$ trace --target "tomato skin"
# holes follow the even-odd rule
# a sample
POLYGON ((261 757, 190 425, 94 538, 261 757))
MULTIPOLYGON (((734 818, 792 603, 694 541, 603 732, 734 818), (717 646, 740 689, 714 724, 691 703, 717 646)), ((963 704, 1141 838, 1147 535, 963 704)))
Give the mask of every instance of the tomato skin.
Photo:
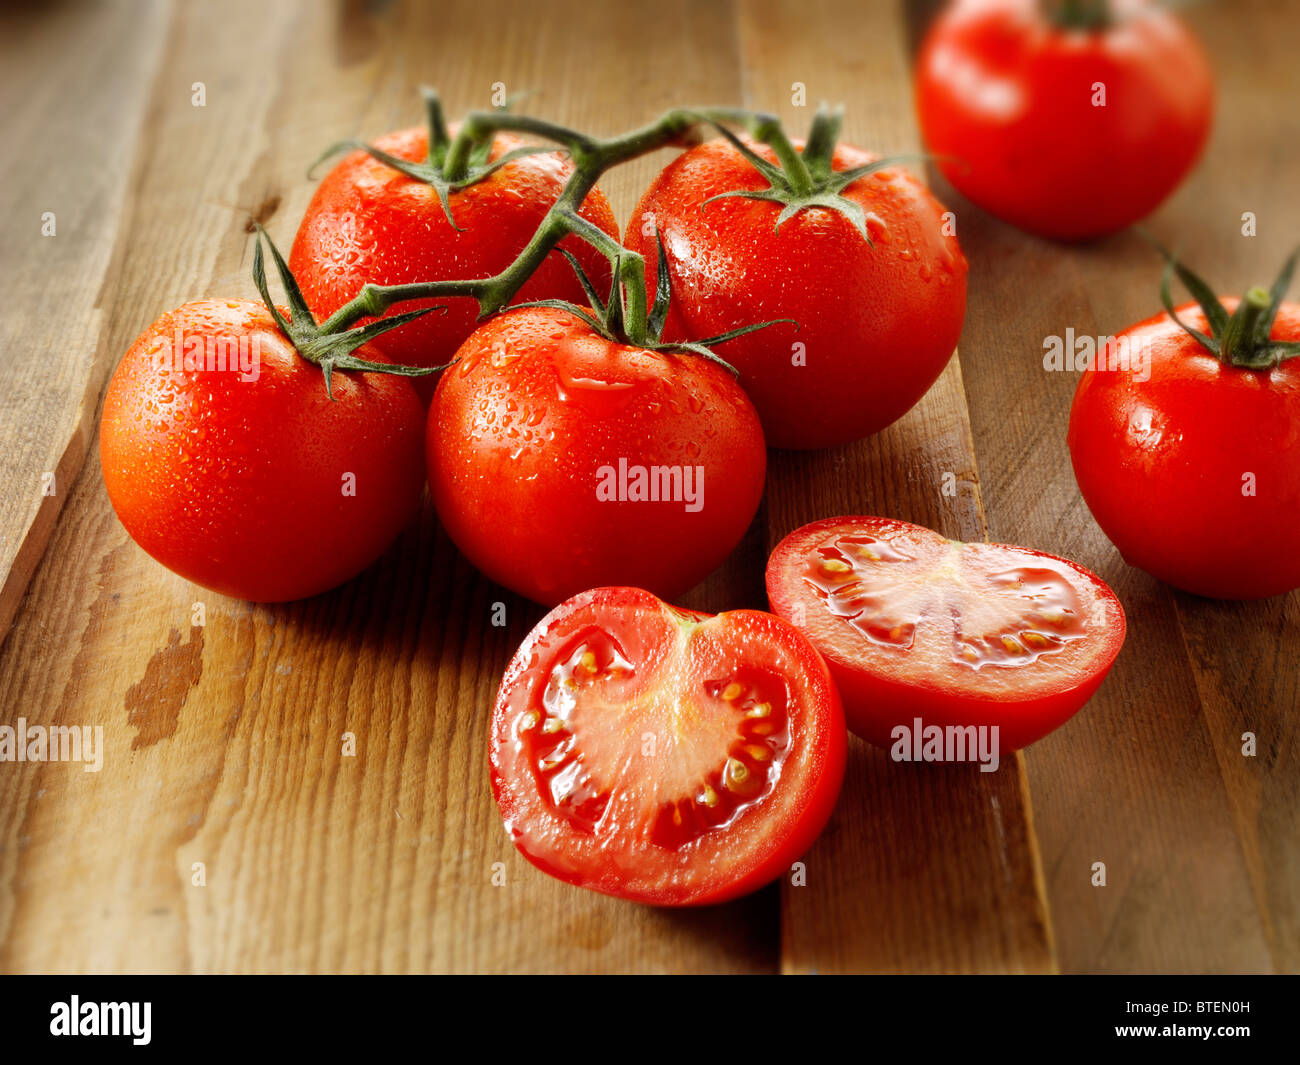
POLYGON ((747 530, 761 499, 766 457, 761 429, 752 405, 727 371, 697 356, 655 353, 607 341, 569 311, 523 307, 486 321, 461 347, 456 365, 443 374, 429 412, 427 451, 431 495, 447 532, 469 560, 497 583, 549 606, 593 584, 633 583, 670 598, 692 586, 723 561, 747 530), (703 469, 703 494, 697 510, 687 510, 689 502, 598 498, 597 489, 622 460, 630 467, 679 466, 703 469))
MULTIPOLYGON (((641 588, 613 587, 588 590, 554 608, 529 634, 506 670, 491 719, 490 780, 509 836, 526 859, 553 877, 599 892, 657 906, 691 906, 721 903, 760 888, 785 872, 811 845, 828 821, 842 786, 847 756, 847 737, 840 701, 823 660, 793 626, 770 614, 742 609, 713 616, 672 608, 641 588), (675 650, 688 654, 707 639, 725 661, 766 666, 783 672, 794 694, 789 719, 789 743, 774 787, 759 800, 737 811, 730 821, 672 853, 655 845, 639 815, 646 792, 655 792, 659 777, 673 770, 635 759, 624 761, 612 794, 624 804, 601 820, 593 832, 578 828, 540 791, 522 741, 519 715, 538 708, 553 663, 593 628, 610 632, 634 669, 647 672, 647 681, 631 690, 643 696, 648 686, 665 683, 679 700, 699 696, 700 662, 711 655, 703 651, 679 672, 675 650), (650 778, 635 775, 645 765, 650 778)), ((709 742, 708 726, 698 726, 666 744, 657 756, 669 760, 683 746, 689 759, 709 742)), ((637 721, 635 745, 642 744, 644 721, 637 721)), ((626 716, 636 712, 612 702, 610 709, 626 716)), ((585 754, 584 733, 578 728, 575 742, 585 754)), ((622 716, 608 725, 615 732, 624 724, 622 716)), ((594 770, 609 770, 595 758, 594 770)))
POLYGON ((1115 3, 1116 22, 1099 31, 1063 30, 1050 21, 1036 0, 958 0, 937 17, 922 45, 916 67, 916 104, 924 139, 945 177, 967 198, 999 218, 1037 235, 1065 241, 1082 241, 1115 232, 1148 215, 1170 194, 1198 159, 1208 137, 1213 109, 1213 86, 1210 65, 1201 45, 1177 16, 1144 2, 1115 3), (1106 106, 1092 105, 1098 83, 1105 85, 1106 106))
MULTIPOLYGON (((495 275, 509 266, 527 244, 573 170, 571 162, 555 153, 519 157, 478 183, 450 195, 450 205, 459 233, 448 223, 434 188, 400 173, 360 150, 346 156, 320 183, 301 221, 288 262, 314 315, 322 319, 356 296, 364 284, 393 285, 428 281, 474 279, 495 275)), ((401 303, 390 315, 437 304, 446 307, 384 335, 375 343, 392 361, 407 365, 444 366, 477 325, 478 302, 463 297, 401 303)), ((572 266, 554 249, 511 302, 553 298, 582 303, 586 300, 572 266)), ((428 134, 424 129, 407 129, 377 139, 374 146, 402 159, 422 162, 427 156, 428 134)), ((558 245, 574 254, 601 293, 608 291, 611 275, 608 260, 585 241, 569 236, 558 245)), ((617 239, 618 227, 607 199, 595 188, 588 195, 579 214, 617 239)), ((492 159, 524 144, 521 138, 501 133, 494 143, 492 159)), ((418 378, 417 390, 427 402, 437 381, 418 378)))
MULTIPOLYGON (((769 445, 784 448, 817 448, 841 445, 882 430, 912 407, 940 375, 957 344, 965 312, 967 264, 955 237, 943 233, 943 208, 919 181, 900 168, 876 172, 849 185, 843 193, 866 211, 874 246, 869 246, 841 213, 820 207, 802 210, 775 229, 782 205, 740 197, 704 202, 723 191, 764 189, 766 181, 730 143, 715 140, 688 150, 665 168, 642 197, 626 229, 625 244, 646 257, 651 292, 657 267, 656 225, 662 234, 674 294, 664 337, 701 339, 743 326, 780 318, 793 320, 718 345, 717 353, 735 366, 760 415, 769 445), (803 344, 805 365, 793 365, 797 344, 803 344)), ((851 169, 876 157, 843 144, 834 153, 833 169, 851 169)), ((750 144, 761 157, 775 159, 766 146, 750 144)))
POLYGON ((857 669, 823 653, 842 698, 850 732, 887 751, 896 743, 891 731, 899 724, 911 726, 914 718, 920 718, 926 726, 998 725, 999 749, 1002 755, 1019 750, 1051 733, 1072 718, 1098 690, 1108 671, 1101 672, 1064 691, 1030 699, 1020 699, 999 709, 982 697, 922 689, 857 669))
MULTIPOLYGON (((219 593, 253 601, 287 601, 321 593, 359 573, 383 553, 417 511, 423 487, 423 407, 408 380, 390 375, 337 373, 333 377, 334 402, 329 401, 321 371, 298 355, 261 302, 205 299, 164 314, 139 336, 118 366, 107 390, 101 422, 100 449, 104 482, 115 511, 132 538, 155 559, 180 576, 219 593), (160 345, 183 346, 192 338, 246 338, 260 365, 255 381, 230 370, 158 366, 160 345), (344 474, 355 476, 355 494, 344 494, 344 474)), ((382 362, 382 354, 363 346, 357 356, 382 362)))
MULTIPOLYGON (((894 519, 860 516, 826 518, 793 531, 773 550, 766 572, 767 593, 774 614, 793 620, 826 661, 842 698, 849 730, 887 751, 894 745, 893 729, 920 718, 925 726, 997 726, 999 751, 1008 754, 1042 738, 1073 716, 1094 694, 1110 670, 1126 635, 1124 611, 1111 589, 1091 572, 1068 560, 1030 549, 998 544, 962 544, 949 541, 928 529, 894 519), (818 548, 835 539, 869 533, 887 542, 920 544, 935 559, 955 549, 975 558, 973 564, 986 573, 1037 565, 1065 575, 1073 587, 1090 595, 1079 600, 1091 619, 1095 651, 1058 654, 1051 669, 1033 677, 1002 665, 983 667, 994 672, 981 674, 932 656, 915 665, 886 654, 869 655, 860 639, 807 592, 804 566, 819 555, 818 548)), ((950 565, 922 568, 922 574, 937 573, 934 584, 947 585, 950 565)), ((898 607, 899 592, 883 591, 887 605, 898 607)), ((925 648, 896 653, 924 655, 925 648)), ((945 609, 954 600, 935 599, 945 609)), ((876 588, 889 588, 887 576, 876 588)))
MULTIPOLYGON (((1149 346, 1149 380, 1140 381, 1141 371, 1087 369, 1079 380, 1070 415, 1068 440, 1077 484, 1095 519, 1127 561, 1177 588, 1211 598, 1252 599, 1282 594, 1300 585, 1300 359, 1289 359, 1266 371, 1224 366, 1163 313, 1130 328, 1116 339, 1149 346), (1253 474, 1254 494, 1246 494, 1246 474, 1253 474)), ((1273 340, 1300 340, 1300 304, 1281 304, 1272 331, 1273 340)), ((1209 332, 1200 307, 1191 302, 1178 309, 1179 317, 1198 331, 1209 332)), ((1238 301, 1224 298, 1223 305, 1231 312, 1238 301)))

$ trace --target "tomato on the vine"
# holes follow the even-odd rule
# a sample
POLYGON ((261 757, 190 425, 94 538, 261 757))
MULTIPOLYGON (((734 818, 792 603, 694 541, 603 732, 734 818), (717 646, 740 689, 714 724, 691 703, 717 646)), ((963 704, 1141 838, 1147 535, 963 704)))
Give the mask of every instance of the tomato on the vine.
POLYGON ((664 331, 665 339, 686 339, 719 333, 753 322, 790 319, 731 342, 725 352, 759 412, 771 447, 808 448, 840 445, 877 432, 906 413, 935 382, 956 347, 965 311, 967 264, 942 207, 921 182, 899 167, 848 145, 834 146, 833 120, 818 115, 825 137, 815 128, 807 149, 796 143, 780 167, 774 150, 748 140, 716 140, 690 149, 666 167, 642 197, 626 229, 626 246, 643 254, 651 277, 658 263, 656 231, 661 235, 672 284, 673 302, 664 331))
POLYGON ((491 782, 508 834, 528 860, 554 877, 608 894, 662 906, 718 903, 753 890, 787 871, 824 828, 840 790, 846 763, 846 733, 839 699, 824 662, 793 626, 769 614, 744 609, 711 616, 674 608, 640 589, 614 587, 589 590, 555 607, 530 633, 506 670, 491 719, 491 782))
POLYGON ((1280 302, 1296 260, 1294 255, 1271 293, 1253 288, 1244 301, 1215 299, 1206 285, 1184 268, 1178 269, 1201 300, 1174 309, 1165 289, 1166 311, 1119 334, 1113 349, 1081 376, 1071 410, 1068 439, 1077 484, 1095 519, 1128 562, 1181 589, 1214 598, 1251 599, 1281 594, 1300 586, 1300 316, 1300 304, 1280 302))
POLYGON ((923 137, 945 177, 974 204, 1023 229, 1052 239, 1083 240, 1114 232, 1148 215, 1171 193, 1198 158, 1207 139, 1214 105, 1211 66, 1197 40, 1176 15, 1144 0, 1089 0, 1051 5, 1037 0, 958 0, 939 14, 926 36, 916 64, 916 101, 923 137))
MULTIPOLYGON (((263 303, 233 299, 192 302, 161 316, 139 336, 114 372, 105 399, 99 440, 103 477, 112 505, 129 534, 147 553, 184 578, 221 593, 255 601, 288 601, 322 592, 357 574, 377 559, 416 512, 422 494, 424 409, 409 380, 386 373, 333 373, 331 399, 319 368, 301 356, 263 303)), ((381 364, 384 356, 364 346, 355 349, 357 357, 381 364)))
POLYGON ((498 583, 548 606, 595 584, 632 583, 670 597, 691 587, 722 562, 743 536, 761 499, 766 458, 761 428, 751 403, 726 369, 698 355, 650 350, 608 338, 569 310, 548 307, 511 309, 485 322, 460 348, 456 364, 442 375, 429 412, 427 450, 430 492, 446 531, 471 562, 498 583))
POLYGON ((953 542, 928 529, 885 517, 838 517, 815 522, 791 533, 774 550, 767 566, 767 590, 773 612, 794 622, 824 657, 839 688, 850 730, 881 747, 892 747, 899 725, 910 730, 917 717, 926 727, 998 727, 998 749, 1010 752, 1037 740, 1069 719, 1096 691, 1116 658, 1125 634, 1125 615, 1114 593, 1098 577, 1071 561, 1012 545, 953 542))
MULTIPOLYGON (((388 285, 485 278, 505 270, 524 249, 574 170, 571 162, 555 151, 518 156, 474 183, 448 192, 445 208, 434 186, 359 150, 348 154, 322 179, 303 217, 288 262, 314 315, 328 317, 358 294, 364 284, 388 285)), ((439 298, 447 313, 428 315, 386 335, 377 346, 396 362, 424 367, 445 365, 476 326, 479 308, 472 298, 439 298)), ((558 249, 552 249, 515 296, 516 301, 552 298, 581 302, 584 293, 572 269, 558 249)), ((429 154, 429 131, 409 128, 378 139, 372 147, 412 164, 421 164, 429 154)), ((602 292, 609 288, 611 273, 607 258, 585 241, 569 235, 558 246, 572 253, 602 292)), ((618 228, 608 201, 598 189, 590 191, 580 211, 581 216, 617 239, 618 228)), ((525 144, 518 136, 498 133, 482 164, 486 167, 525 144)), ((435 384, 433 377, 416 383, 426 402, 435 384)), ((404 302, 401 310, 432 305, 433 300, 404 302)))

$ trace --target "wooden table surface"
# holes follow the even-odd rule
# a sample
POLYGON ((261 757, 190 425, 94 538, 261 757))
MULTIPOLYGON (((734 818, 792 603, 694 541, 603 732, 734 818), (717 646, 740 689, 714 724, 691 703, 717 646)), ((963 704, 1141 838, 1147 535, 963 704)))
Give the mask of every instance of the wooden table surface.
MULTIPOLYGON (((1076 494, 1063 434, 1076 377, 1042 370, 1043 337, 1065 331, 1107 336, 1158 310, 1159 262, 1133 232, 1079 248, 1044 243, 996 222, 941 185, 971 264, 970 305, 958 355, 921 405, 880 436, 839 451, 773 454, 765 504, 735 556, 685 601, 700 610, 762 605, 765 552, 797 524, 838 513, 892 514, 958 537, 1013 541, 1077 559, 1113 585, 1129 614, 1129 639, 1103 689, 1071 723, 987 775, 969 767, 906 766, 855 740, 840 806, 807 859, 807 886, 775 885, 735 904, 682 913, 636 906, 568 887, 531 868, 506 840, 487 782, 487 720, 501 669, 542 610, 488 583, 455 552, 429 508, 373 569, 331 594, 291 605, 259 606, 217 597, 167 572, 128 539, 103 491, 95 441, 98 408, 110 371, 137 333, 164 309, 204 296, 252 296, 250 214, 286 248, 313 189, 305 170, 327 143, 419 123, 418 85, 437 85, 452 114, 488 105, 494 83, 532 92, 523 109, 607 135, 679 105, 713 103, 775 109, 799 132, 819 99, 846 104, 845 139, 884 154, 918 149, 908 70, 922 12, 882 2, 414 3, 176 3, 7 6, 0 36, 3 332, 0 447, 0 722, 104 726, 103 771, 66 763, 0 763, 0 971, 1215 971, 1300 971, 1300 593, 1252 604, 1209 602, 1176 592, 1124 564, 1076 494), (792 107, 792 83, 805 82, 809 107, 792 107), (489 623, 496 601, 507 604, 507 626, 489 623), (1258 735, 1257 755, 1241 755, 1245 731, 1258 735)), ((1212 48, 1220 96, 1208 157, 1148 225, 1229 295, 1269 278, 1300 235, 1300 5, 1259 2, 1193 5, 1186 16, 1212 48), (1257 236, 1241 235, 1244 211, 1256 213, 1257 236)), ((622 221, 668 152, 620 167, 601 181, 622 221)))

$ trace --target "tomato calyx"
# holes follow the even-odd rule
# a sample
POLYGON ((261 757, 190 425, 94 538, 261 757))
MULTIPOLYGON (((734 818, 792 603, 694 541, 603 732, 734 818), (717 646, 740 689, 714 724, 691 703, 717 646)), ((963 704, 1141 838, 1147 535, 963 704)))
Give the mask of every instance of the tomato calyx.
POLYGON ((336 371, 362 371, 410 377, 425 376, 446 367, 427 368, 375 362, 359 358, 352 354, 358 348, 387 332, 435 310, 445 314, 446 307, 436 306, 399 314, 339 332, 318 324, 309 309, 297 283, 278 249, 260 224, 254 222, 257 237, 253 265, 254 281, 270 314, 299 355, 322 370, 328 396, 333 401, 332 374, 336 371), (271 297, 265 272, 262 245, 263 237, 270 247, 289 306, 289 316, 287 320, 271 297))
POLYGON ((833 156, 843 122, 843 109, 820 105, 814 119, 802 154, 794 147, 774 117, 763 115, 750 116, 747 123, 753 136, 771 147, 778 161, 775 165, 762 157, 718 121, 711 123, 769 184, 765 189, 727 191, 708 198, 704 204, 732 197, 774 202, 783 206, 775 224, 776 230, 797 213, 810 208, 829 208, 845 217, 869 246, 875 246, 867 226, 867 216, 861 205, 843 195, 844 188, 870 174, 918 157, 901 155, 882 158, 848 170, 833 170, 833 156))
POLYGON ((590 310, 564 300, 552 299, 518 303, 514 307, 545 307, 562 309, 580 318, 599 335, 612 342, 630 344, 649 351, 691 353, 719 365, 734 377, 739 377, 738 370, 711 350, 712 346, 781 323, 799 325, 792 319, 777 319, 741 327, 696 341, 662 341, 662 334, 671 301, 670 276, 660 231, 656 228, 658 255, 654 304, 648 308, 643 257, 622 247, 593 225, 587 233, 585 220, 577 219, 585 225, 581 234, 596 243, 595 234, 599 233, 599 246, 609 247, 613 269, 613 283, 608 298, 602 299, 576 257, 565 249, 559 249, 573 268, 590 304, 590 310))
POLYGON ((1290 285, 1300 254, 1299 247, 1288 257, 1270 289, 1255 286, 1248 290, 1231 315, 1207 283, 1179 261, 1175 255, 1145 233, 1148 240, 1165 259, 1160 295, 1163 306, 1174 322, 1224 365, 1240 368, 1263 370, 1273 368, 1285 360, 1300 355, 1300 342, 1272 340, 1271 333, 1278 309, 1290 285), (1175 311, 1170 284, 1175 274, 1195 299, 1205 316, 1210 330, 1208 335, 1186 324, 1175 311))
POLYGON ((1044 0, 1043 6, 1048 19, 1059 28, 1065 30, 1098 31, 1113 25, 1114 17, 1109 0, 1044 0))
MULTIPOLYGON (((451 195, 482 181, 513 160, 527 155, 557 152, 555 146, 527 145, 506 152, 496 159, 489 161, 493 145, 493 135, 484 135, 475 127, 465 126, 453 139, 447 127, 439 95, 434 89, 422 87, 421 92, 425 107, 428 130, 427 158, 422 162, 400 158, 362 141, 349 138, 335 143, 325 150, 309 169, 309 176, 321 163, 342 151, 361 151, 412 179, 433 187, 449 226, 457 232, 464 232, 454 219, 451 207, 451 195)), ((512 101, 508 100, 502 109, 508 109, 512 101)))

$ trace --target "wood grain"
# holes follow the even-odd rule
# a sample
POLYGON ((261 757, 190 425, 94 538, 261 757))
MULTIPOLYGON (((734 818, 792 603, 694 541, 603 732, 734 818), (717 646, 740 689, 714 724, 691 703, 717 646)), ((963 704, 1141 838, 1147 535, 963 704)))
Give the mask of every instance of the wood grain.
MULTIPOLYGON (((30 603, 0 655, 0 691, 9 714, 52 723, 104 725, 105 768, 95 775, 69 765, 7 767, 1 774, 0 969, 69 971, 772 970, 777 964, 777 898, 771 890, 725 908, 682 914, 631 906, 564 886, 531 868, 508 843, 486 783, 486 716, 507 659, 541 611, 485 583, 452 549, 428 512, 377 568, 332 595, 280 608, 253 607, 201 592, 147 560, 116 525, 92 461, 81 477, 33 587, 30 603), (507 627, 488 624, 496 600, 507 603, 507 627), (356 757, 342 755, 345 731, 357 736, 356 757), (206 606, 206 625, 190 624, 196 601, 206 606), (206 887, 192 885, 195 862, 205 864, 206 887)), ((505 5, 411 6, 367 15, 360 8, 251 4, 183 7, 172 18, 135 198, 148 207, 131 232, 112 311, 111 350, 123 351, 135 331, 166 306, 206 293, 250 294, 245 217, 257 211, 285 244, 310 194, 306 166, 332 139, 420 121, 415 86, 438 78, 453 111, 486 104, 492 82, 547 88, 546 113, 578 126, 613 129, 647 120, 679 98, 732 99, 738 78, 724 50, 707 66, 693 62, 690 42, 727 38, 726 8, 659 5, 684 47, 646 54, 642 97, 606 91, 643 43, 643 22, 632 12, 574 5, 569 13, 609 47, 593 52, 558 31, 562 10, 508 19, 505 5), (211 70, 206 108, 190 107, 189 85, 211 70)), ((695 593, 716 605, 743 599, 737 563, 695 593)), ((642 160, 610 186, 624 215, 655 161, 642 160)))
POLYGON ((54 5, 8 6, 0 17, 6 58, 0 69, 0 98, 18 104, 0 110, 0 138, 7 147, 0 165, 0 227, 5 255, 0 260, 0 287, 6 294, 7 310, 0 322, 0 351, 4 351, 5 387, 0 390, 0 422, 5 428, 0 467, 0 640, 8 630, 92 439, 97 398, 114 359, 101 343, 114 283, 114 247, 135 206, 126 193, 146 110, 147 94, 162 42, 161 3, 140 1, 116 6, 54 5))
MULTIPOLYGON (((1065 329, 1108 335, 1155 311, 1158 263, 1133 233, 1078 248, 1043 243, 995 222, 940 183, 973 269, 962 350, 924 401, 895 427, 851 449, 773 455, 766 503, 737 553, 685 600, 698 610, 761 605, 767 549, 810 519, 851 511, 895 515, 964 539, 999 538, 1075 557, 1114 585, 1129 614, 1129 639, 1110 679, 1073 722, 989 775, 967 767, 907 767, 855 741, 842 802, 807 860, 807 886, 780 885, 728 906, 681 914, 631 906, 558 884, 524 862, 503 833, 486 774, 486 717, 503 666, 541 611, 485 581, 456 553, 428 509, 374 568, 334 593, 283 607, 258 607, 205 593, 158 566, 127 538, 106 500, 92 447, 95 414, 110 367, 160 311, 201 295, 251 295, 249 215, 286 246, 314 188, 306 169, 329 142, 419 123, 416 87, 436 84, 452 115, 487 104, 495 82, 527 96, 521 108, 604 134, 649 120, 671 106, 708 102, 774 108, 799 132, 820 98, 847 104, 846 139, 882 153, 917 149, 909 89, 910 49, 931 5, 778 0, 530 5, 484 0, 437 3, 38 4, 2 14, 0 88, 23 103, 0 116, 9 152, 0 167, 1 280, 13 298, 3 324, 0 477, 0 634, 0 722, 103 726, 104 765, 0 763, 0 972, 375 972, 1300 971, 1300 743, 1300 594, 1254 604, 1213 603, 1176 593, 1123 564, 1076 493, 1063 436, 1074 377, 1042 371, 1042 339, 1065 329), (56 211, 58 236, 39 236, 44 210, 56 211), (792 82, 806 83, 808 108, 791 107, 792 82), (1106 862, 1108 886, 1091 886, 1093 862, 1106 862), (56 496, 40 497, 41 473, 54 471, 56 496), (1258 755, 1241 756, 1245 731, 1258 736, 1258 755)), ((1215 51, 1220 117, 1209 156, 1149 226, 1230 294, 1271 275, 1300 232, 1299 4, 1251 0, 1186 13, 1215 51), (1257 213, 1258 237, 1240 235, 1245 210, 1257 213)), ((601 183, 623 220, 667 152, 620 168, 601 183)))
MULTIPOLYGON (((807 858, 807 885, 783 887, 783 967, 787 972, 890 971, 1050 971, 1054 966, 1026 787, 1019 758, 1007 759, 998 773, 984 774, 974 766, 920 767, 893 763, 885 753, 854 739, 844 792, 830 825, 807 858)), ((839 514, 883 514, 918 522, 958 538, 983 540, 985 527, 978 473, 965 406, 960 361, 955 358, 922 403, 896 425, 868 441, 836 451, 774 453, 768 491, 769 547, 801 523, 839 514), (942 491, 944 473, 954 473, 959 490, 951 496, 942 491)), ((848 106, 844 140, 886 155, 919 150, 910 109, 910 84, 905 27, 894 5, 865 5, 847 22, 830 6, 772 0, 743 7, 742 55, 749 106, 778 109, 790 129, 798 130, 820 99, 843 100, 848 106), (809 108, 790 107, 792 84, 806 84, 809 108)))
MULTIPOLYGON (((1092 568, 1118 592, 1128 615, 1128 640, 1105 686, 1072 722, 1025 753, 1062 967, 1081 971, 1295 971, 1298 776, 1294 753, 1297 653, 1296 594, 1264 604, 1216 604, 1174 592, 1124 562, 1093 521, 1075 487, 1064 436, 1076 376, 1042 369, 1043 340, 1074 328, 1076 335, 1109 336, 1159 311, 1159 261, 1132 231, 1080 247, 1039 241, 992 219, 941 182, 941 193, 958 212, 962 243, 972 263, 971 303, 961 345, 974 435, 979 444, 991 536, 1064 555, 1092 568), (1261 732, 1261 756, 1242 758, 1241 735, 1247 728, 1261 732), (1106 863, 1107 887, 1092 886, 1094 862, 1106 863)), ((1185 14, 1214 51, 1220 118, 1206 158, 1184 187, 1146 224, 1228 294, 1273 274, 1300 232, 1300 212, 1287 201, 1300 176, 1296 115, 1278 102, 1296 99, 1300 84, 1289 56, 1300 42, 1295 8, 1266 4, 1190 5, 1185 14), (1243 210, 1259 212, 1259 237, 1241 237, 1243 210)), ((928 5, 915 5, 912 32, 919 31, 928 5)))

